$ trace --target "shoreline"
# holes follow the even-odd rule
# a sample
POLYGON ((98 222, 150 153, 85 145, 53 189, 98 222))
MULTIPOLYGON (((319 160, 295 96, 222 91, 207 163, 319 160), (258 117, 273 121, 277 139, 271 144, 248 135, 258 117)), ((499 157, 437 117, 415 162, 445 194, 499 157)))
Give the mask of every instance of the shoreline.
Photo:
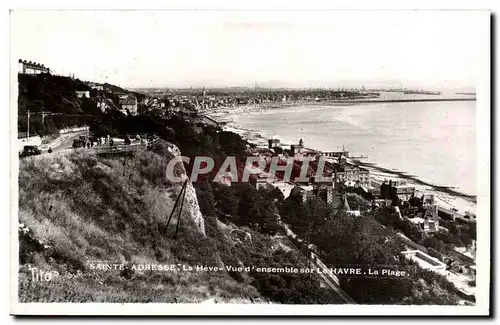
MULTIPOLYGON (((465 201, 469 204, 477 205, 477 196, 461 192, 448 186, 441 186, 434 184, 427 180, 423 180, 416 176, 400 170, 395 170, 384 167, 372 162, 363 162, 358 160, 354 160, 359 166, 367 168, 386 174, 390 177, 398 178, 404 180, 413 185, 424 186, 426 187, 425 191, 430 191, 450 197, 450 199, 455 200, 460 199, 465 201)), ((212 119, 217 121, 223 128, 238 134, 245 140, 257 146, 261 146, 265 144, 265 138, 260 130, 252 130, 243 128, 233 122, 230 116, 219 115, 215 112, 217 114, 206 114, 212 119)), ((242 106, 247 109, 239 112, 241 113, 253 109, 262 109, 265 104, 275 104, 274 107, 286 107, 301 104, 297 101, 293 102, 256 104, 252 107, 246 106, 242 106)), ((374 178, 380 178, 380 176, 373 175, 374 178)), ((311 104, 318 104, 316 103, 307 102, 311 104)))
POLYGON ((408 98, 398 99, 363 99, 341 100, 331 100, 326 102, 336 102, 347 103, 351 102, 356 103, 386 103, 397 102, 395 103, 402 102, 418 102, 441 101, 476 101, 476 97, 472 98, 416 98, 412 99, 408 98))
POLYGON ((208 109, 201 113, 208 115, 212 118, 214 118, 213 114, 221 113, 227 111, 246 111, 252 109, 282 108, 285 107, 301 105, 314 105, 331 106, 339 105, 345 106, 357 104, 397 103, 424 102, 446 102, 469 101, 476 101, 476 97, 466 97, 462 98, 399 98, 389 99, 371 98, 349 99, 341 99, 335 100, 333 99, 321 101, 307 100, 294 100, 269 102, 245 104, 241 104, 233 106, 224 106, 208 109))
POLYGON ((472 195, 464 193, 454 190, 450 187, 444 186, 440 186, 423 180, 414 175, 411 175, 403 171, 394 170, 383 167, 378 165, 374 163, 366 162, 362 162, 358 160, 353 160, 358 164, 363 167, 368 167, 387 174, 396 176, 399 178, 411 181, 416 184, 426 186, 435 191, 445 193, 449 195, 462 198, 468 201, 473 203, 477 203, 477 199, 476 195, 472 195))

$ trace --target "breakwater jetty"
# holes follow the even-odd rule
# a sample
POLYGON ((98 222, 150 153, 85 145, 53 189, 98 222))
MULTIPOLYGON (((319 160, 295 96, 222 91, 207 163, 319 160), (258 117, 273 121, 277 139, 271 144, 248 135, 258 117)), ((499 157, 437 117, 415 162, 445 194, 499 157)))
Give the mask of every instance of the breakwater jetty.
POLYGON ((335 100, 330 100, 322 102, 322 104, 349 103, 395 103, 418 102, 442 102, 465 101, 476 101, 476 97, 472 98, 413 98, 391 99, 376 99, 372 98, 368 99, 357 99, 335 100))

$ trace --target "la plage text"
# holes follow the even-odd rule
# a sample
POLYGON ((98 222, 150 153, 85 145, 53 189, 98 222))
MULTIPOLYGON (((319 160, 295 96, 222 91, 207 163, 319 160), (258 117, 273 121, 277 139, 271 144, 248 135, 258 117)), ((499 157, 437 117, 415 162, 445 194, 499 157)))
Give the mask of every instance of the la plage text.
POLYGON ((232 266, 228 265, 222 266, 197 265, 177 264, 135 264, 113 263, 89 263, 90 270, 105 271, 131 269, 129 270, 147 271, 194 272, 248 272, 271 273, 316 273, 329 274, 352 277, 378 276, 385 277, 404 277, 409 275, 408 272, 389 268, 377 268, 369 267, 365 268, 359 267, 312 268, 296 267, 279 267, 257 266, 232 266))

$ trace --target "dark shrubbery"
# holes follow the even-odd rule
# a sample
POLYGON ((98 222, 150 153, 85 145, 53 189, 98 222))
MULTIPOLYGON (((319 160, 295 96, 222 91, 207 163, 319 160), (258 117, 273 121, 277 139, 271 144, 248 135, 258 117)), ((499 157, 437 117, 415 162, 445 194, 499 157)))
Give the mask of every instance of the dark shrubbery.
POLYGON ((427 271, 408 261, 399 253, 404 250, 392 228, 412 229, 417 237, 418 232, 410 227, 414 226, 400 219, 398 215, 391 208, 379 210, 366 217, 349 216, 342 210, 335 212, 322 202, 311 202, 304 204, 290 196, 284 203, 281 210, 281 218, 291 226, 292 230, 302 238, 307 238, 310 234, 310 242, 316 246, 319 254, 328 266, 349 267, 361 266, 379 269, 385 267, 407 272, 409 276, 401 278, 373 277, 361 277, 353 278, 340 276, 341 280, 341 286, 357 303, 380 304, 458 304, 457 289, 443 277, 427 271), (386 229, 379 222, 386 224, 386 229))

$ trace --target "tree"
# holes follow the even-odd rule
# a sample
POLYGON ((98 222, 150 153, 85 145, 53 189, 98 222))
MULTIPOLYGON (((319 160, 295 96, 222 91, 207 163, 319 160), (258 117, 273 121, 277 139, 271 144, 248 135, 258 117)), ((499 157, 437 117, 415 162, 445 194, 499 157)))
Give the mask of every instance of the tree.
POLYGON ((243 224, 252 225, 258 229, 259 225, 262 221, 261 205, 263 202, 263 200, 256 189, 251 185, 247 183, 242 183, 234 185, 238 192, 239 202, 239 208, 238 208, 240 220, 243 224))
POLYGON ((175 133, 174 129, 173 129, 169 127, 165 127, 161 129, 160 137, 168 141, 174 141, 176 137, 176 133, 175 133))
POLYGON ((260 187, 258 191, 261 196, 266 200, 273 202, 277 209, 279 209, 283 203, 285 198, 284 197, 283 193, 278 188, 274 187, 260 187))
POLYGON ((433 248, 442 253, 445 253, 446 251, 446 247, 441 240, 439 240, 434 236, 428 236, 426 237, 420 241, 420 244, 426 247, 430 247, 433 248))
POLYGON ((228 186, 223 184, 219 184, 215 183, 213 187, 213 194, 215 199, 216 205, 215 205, 218 212, 225 216, 232 218, 236 217, 238 214, 238 200, 232 188, 228 186))
POLYGON ((295 196, 293 193, 285 200, 280 210, 280 214, 283 219, 286 223, 290 225, 291 229, 298 234, 301 235, 305 234, 308 224, 308 214, 305 207, 301 203, 301 199, 299 195, 295 196))
POLYGON ((195 183, 196 193, 201 212, 208 217, 212 217, 216 216, 216 211, 215 207, 216 203, 213 193, 212 187, 209 182, 198 182, 200 183, 195 183))
POLYGON ((241 138, 238 134, 231 132, 227 131, 223 131, 218 134, 218 142, 222 151, 224 151, 226 155, 231 156, 244 156, 247 142, 241 138))
POLYGON ((400 230, 410 239, 415 242, 419 242, 422 239, 423 235, 422 229, 418 226, 414 224, 410 221, 407 219, 403 219, 405 220, 399 220, 395 223, 394 227, 400 230))
POLYGON ((80 105, 81 109, 85 114, 89 114, 99 116, 102 114, 101 110, 97 106, 95 102, 92 99, 83 97, 80 105))

